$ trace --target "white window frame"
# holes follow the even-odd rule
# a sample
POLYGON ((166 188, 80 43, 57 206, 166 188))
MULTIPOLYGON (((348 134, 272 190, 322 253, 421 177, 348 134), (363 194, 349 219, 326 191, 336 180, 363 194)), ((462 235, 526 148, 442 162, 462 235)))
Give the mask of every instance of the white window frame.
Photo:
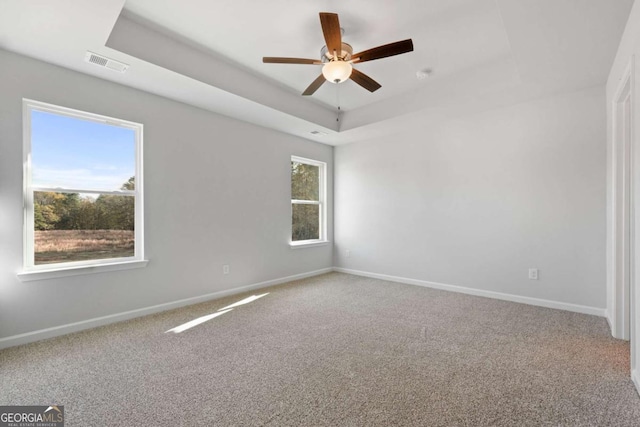
POLYGON ((291 199, 291 208, 290 223, 291 227, 290 238, 290 246, 293 248, 308 247, 328 244, 327 235, 327 209, 326 204, 327 182, 327 164, 324 162, 297 156, 291 156, 291 162, 296 162, 319 167, 319 201, 314 201, 291 199), (293 241, 293 204, 308 204, 319 205, 319 238, 307 240, 293 241))
POLYGON ((144 267, 147 263, 144 257, 143 168, 142 154, 143 136, 143 124, 136 123, 28 99, 23 99, 23 189, 24 193, 23 254, 23 270, 17 275, 22 281, 36 280, 107 271, 144 267), (37 187, 32 185, 31 142, 31 116, 33 111, 38 111, 130 129, 135 132, 135 190, 106 191, 89 188, 57 188, 37 187), (90 193, 112 195, 129 195, 134 197, 135 215, 134 235, 135 241, 134 257, 126 257, 66 262, 62 263, 35 265, 34 222, 34 199, 33 195, 35 191, 66 193, 90 193))

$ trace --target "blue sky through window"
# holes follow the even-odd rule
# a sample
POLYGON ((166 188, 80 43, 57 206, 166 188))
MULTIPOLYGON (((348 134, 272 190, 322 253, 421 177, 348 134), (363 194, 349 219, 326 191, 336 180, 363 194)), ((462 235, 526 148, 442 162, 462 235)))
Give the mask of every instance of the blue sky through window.
POLYGON ((31 122, 32 185, 40 187, 87 189, 112 191, 117 190, 131 177, 135 175, 135 130, 39 111, 32 111, 31 122))

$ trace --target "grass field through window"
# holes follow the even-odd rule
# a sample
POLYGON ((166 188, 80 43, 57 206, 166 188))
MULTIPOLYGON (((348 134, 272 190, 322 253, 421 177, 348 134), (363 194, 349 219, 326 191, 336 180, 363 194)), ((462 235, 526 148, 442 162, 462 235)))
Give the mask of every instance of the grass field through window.
POLYGON ((134 230, 35 230, 35 265, 67 262, 126 257, 134 257, 134 230))

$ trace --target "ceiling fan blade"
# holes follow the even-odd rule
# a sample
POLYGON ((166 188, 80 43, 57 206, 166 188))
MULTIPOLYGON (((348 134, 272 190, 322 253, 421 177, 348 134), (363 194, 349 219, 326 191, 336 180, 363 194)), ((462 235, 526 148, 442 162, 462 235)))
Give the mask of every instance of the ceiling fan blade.
POLYGON ((323 74, 320 74, 319 77, 314 80, 306 89, 302 94, 304 96, 308 96, 313 94, 326 80, 323 74))
POLYGON ((359 85, 371 92, 374 92, 379 89, 381 85, 370 77, 354 68, 353 69, 350 78, 352 80, 359 85))
POLYGON ((323 32, 327 47, 330 54, 336 53, 341 56, 342 50, 341 31, 339 21, 338 14, 332 13, 320 13, 320 19, 323 32))
POLYGON ((263 63, 269 63, 292 64, 322 64, 322 62, 318 60, 302 58, 297 58, 275 57, 263 57, 263 63))
POLYGON ((411 38, 406 40, 400 41, 380 46, 352 55, 355 63, 364 62, 397 55, 413 51, 413 44, 411 38))

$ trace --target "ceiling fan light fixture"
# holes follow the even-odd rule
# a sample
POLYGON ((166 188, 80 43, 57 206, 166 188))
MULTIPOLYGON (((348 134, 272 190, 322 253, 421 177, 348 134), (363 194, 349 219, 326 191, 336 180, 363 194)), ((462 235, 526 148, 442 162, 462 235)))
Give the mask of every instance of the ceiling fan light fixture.
POLYGON ((360 63, 389 57, 413 51, 413 40, 408 39, 379 46, 353 54, 352 46, 342 41, 343 30, 340 26, 338 14, 334 13, 319 12, 320 22, 326 45, 321 50, 321 56, 320 60, 301 58, 273 57, 263 57, 263 63, 286 64, 307 64, 318 65, 323 64, 322 73, 303 91, 302 96, 311 96, 327 81, 337 84, 349 79, 370 92, 374 92, 381 88, 380 84, 368 76, 352 66, 352 63, 360 63))
POLYGON ((322 69, 322 73, 326 80, 333 83, 340 83, 348 79, 351 75, 352 71, 352 67, 351 63, 339 60, 334 60, 325 64, 322 69))

